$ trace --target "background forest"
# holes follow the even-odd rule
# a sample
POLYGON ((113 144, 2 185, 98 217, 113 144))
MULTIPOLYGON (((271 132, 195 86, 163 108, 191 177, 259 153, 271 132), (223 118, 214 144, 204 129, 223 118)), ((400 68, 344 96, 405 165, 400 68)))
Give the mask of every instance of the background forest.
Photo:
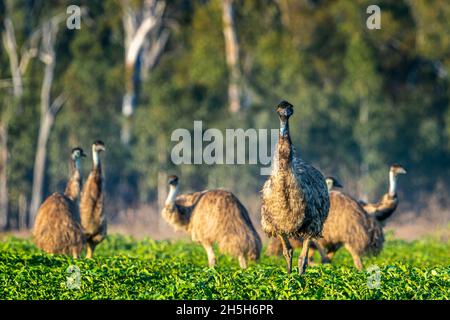
MULTIPOLYGON (((139 224, 155 232, 160 228, 157 208, 166 195, 166 177, 170 174, 180 174, 183 192, 222 187, 237 193, 258 221, 259 190, 267 177, 259 175, 259 165, 173 165, 169 154, 176 143, 169 140, 175 128, 193 129, 194 120, 202 120, 204 128, 278 128, 274 107, 282 98, 292 102, 296 108, 291 125, 293 140, 304 159, 315 164, 324 174, 338 177, 348 192, 358 198, 376 200, 388 188, 388 170, 391 163, 402 164, 409 172, 399 180, 400 206, 393 221, 431 221, 438 225, 450 221, 449 201, 450 171, 450 2, 437 0, 332 1, 320 0, 201 0, 124 0, 88 1, 0 0, 0 186, 0 228, 11 230, 31 228, 37 205, 52 192, 63 191, 68 175, 68 161, 71 148, 79 145, 90 155, 90 144, 97 139, 105 141, 107 150, 104 155, 108 217, 112 225, 139 224), (381 7, 381 29, 369 30, 366 25, 368 5, 381 7), (68 29, 69 5, 78 5, 81 10, 81 29, 68 29)), ((92 164, 89 157, 82 166, 86 177, 92 164)))

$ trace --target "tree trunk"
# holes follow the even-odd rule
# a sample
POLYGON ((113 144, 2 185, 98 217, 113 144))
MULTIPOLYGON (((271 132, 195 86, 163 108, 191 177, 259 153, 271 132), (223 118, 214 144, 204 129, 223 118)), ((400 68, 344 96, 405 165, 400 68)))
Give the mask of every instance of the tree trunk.
POLYGON ((290 25, 290 14, 289 1, 287 0, 277 0, 277 2, 281 12, 281 17, 282 23, 285 28, 289 29, 290 25))
POLYGON ((165 8, 165 1, 145 0, 142 8, 133 9, 129 0, 122 0, 122 4, 123 14, 122 18, 125 37, 124 41, 125 53, 125 70, 124 74, 125 80, 125 91, 122 103, 122 113, 124 117, 121 134, 121 140, 126 146, 131 139, 132 123, 132 118, 137 104, 139 88, 143 71, 148 72, 155 64, 157 59, 164 48, 168 36, 166 32, 158 33, 162 25, 162 19, 165 8), (154 41, 149 43, 148 34, 155 31, 154 41), (143 52, 145 48, 148 52, 143 52))
POLYGON ((360 142, 360 147, 362 154, 361 161, 359 165, 359 171, 360 175, 358 183, 358 193, 359 199, 364 201, 368 201, 368 188, 367 184, 369 176, 369 169, 367 161, 367 153, 368 151, 367 144, 369 140, 369 131, 367 130, 369 123, 369 107, 368 102, 364 99, 360 97, 359 122, 362 129, 363 127, 362 134, 365 137, 362 139, 363 143, 360 142))
POLYGON ((32 198, 30 206, 30 221, 31 225, 34 224, 34 219, 42 201, 43 186, 47 153, 47 144, 51 130, 54 120, 54 116, 48 113, 46 113, 43 120, 41 122, 38 138, 37 148, 34 165, 33 177, 32 198))
POLYGON ((157 193, 158 209, 160 212, 163 208, 167 197, 167 191, 168 187, 167 182, 167 173, 162 169, 161 168, 158 172, 157 183, 157 193))
POLYGON ((242 77, 239 64, 239 47, 235 23, 234 19, 233 0, 222 0, 223 8, 223 13, 222 17, 223 23, 223 30, 225 42, 225 51, 229 74, 228 98, 229 102, 229 108, 232 113, 239 112, 242 108, 241 102, 242 96, 242 77))
POLYGON ((32 196, 30 206, 30 214, 29 221, 32 226, 42 200, 43 186, 47 153, 47 144, 54 121, 57 114, 63 105, 65 98, 63 94, 59 95, 51 104, 51 90, 54 77, 54 73, 56 61, 55 46, 59 23, 63 20, 61 16, 56 16, 43 25, 42 40, 42 51, 40 54, 40 58, 45 65, 44 74, 41 91, 41 116, 37 147, 35 158, 33 177, 32 196))
POLYGON ((28 213, 27 206, 27 198, 25 194, 21 193, 19 196, 18 203, 18 229, 21 230, 25 230, 27 227, 27 211, 28 213))
POLYGON ((0 122, 0 230, 6 229, 8 214, 8 194, 7 173, 8 151, 7 145, 8 141, 8 135, 7 128, 0 122))
POLYGON ((166 145, 165 140, 163 136, 159 136, 157 140, 158 159, 158 163, 159 167, 157 178, 157 195, 158 215, 158 219, 159 223, 158 224, 159 230, 161 230, 163 224, 163 220, 159 214, 163 208, 167 197, 167 188, 168 190, 167 180, 168 176, 166 171, 167 167, 167 158, 166 145))

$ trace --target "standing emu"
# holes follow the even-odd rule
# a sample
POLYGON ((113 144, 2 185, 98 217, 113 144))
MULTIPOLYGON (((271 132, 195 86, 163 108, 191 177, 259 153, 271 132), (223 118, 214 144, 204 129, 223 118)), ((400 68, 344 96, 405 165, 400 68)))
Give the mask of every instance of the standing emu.
POLYGON ((384 194, 380 200, 376 203, 366 203, 360 200, 360 204, 361 204, 365 211, 376 216, 377 220, 384 221, 392 215, 396 209, 398 205, 397 186, 398 175, 402 174, 406 174, 406 170, 401 166, 397 164, 395 164, 390 167, 389 176, 389 189, 388 193, 384 194))
POLYGON ((77 201, 79 197, 81 186, 81 175, 80 171, 81 163, 81 158, 86 156, 81 148, 76 148, 72 149, 70 166, 71 170, 71 176, 66 186, 65 193, 54 193, 45 200, 39 209, 37 215, 33 230, 33 238, 36 246, 48 253, 59 254, 71 254, 74 258, 78 258, 82 250, 83 244, 83 235, 80 223, 79 209, 77 201))
POLYGON ((106 237, 107 229, 107 222, 104 213, 104 198, 103 185, 102 168, 99 153, 106 150, 103 141, 97 141, 92 144, 93 167, 84 187, 81 198, 80 205, 81 222, 84 232, 87 246, 86 255, 88 259, 92 258, 96 246, 106 237))
POLYGON ((186 194, 178 195, 178 176, 170 176, 168 181, 170 188, 169 192, 162 215, 165 220, 176 229, 186 231, 190 234, 193 241, 201 243, 207 253, 209 266, 214 268, 215 264, 215 256, 213 248, 213 244, 217 242, 220 252, 225 253, 238 258, 240 267, 247 268, 247 260, 258 260, 261 248, 261 240, 255 229, 245 208, 233 193, 221 190, 216 190, 197 192, 190 194, 186 194))
POLYGON ((289 118, 293 113, 293 105, 283 100, 276 108, 281 124, 278 143, 273 163, 273 167, 271 175, 264 185, 262 192, 261 222, 263 231, 270 237, 278 237, 282 243, 284 256, 286 260, 288 273, 292 272, 292 250, 288 238, 302 239, 303 248, 298 260, 299 272, 300 276, 305 270, 308 262, 307 256, 311 240, 321 236, 324 222, 327 217, 329 208, 329 197, 325 179, 319 171, 296 156, 289 132, 289 118))

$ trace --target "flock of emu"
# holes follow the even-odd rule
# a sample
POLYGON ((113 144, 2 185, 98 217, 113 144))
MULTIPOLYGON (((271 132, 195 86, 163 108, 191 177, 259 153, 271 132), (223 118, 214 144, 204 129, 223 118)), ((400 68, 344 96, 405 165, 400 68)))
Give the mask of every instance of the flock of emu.
MULTIPOLYGON (((271 238, 266 252, 271 255, 283 254, 286 260, 288 274, 292 271, 293 247, 302 247, 298 260, 298 271, 301 275, 312 260, 314 249, 318 251, 323 263, 330 263, 335 252, 343 246, 349 251, 357 269, 362 270, 361 256, 365 254, 379 254, 384 242, 383 223, 395 210, 398 204, 396 189, 398 175, 407 173, 400 165, 392 165, 389 172, 389 190, 378 203, 367 203, 357 200, 337 189, 342 187, 334 177, 324 178, 320 172, 297 156, 289 132, 289 119, 293 112, 293 107, 288 101, 283 101, 275 108, 280 120, 280 131, 270 176, 265 183, 262 191, 261 220, 262 229, 271 238)), ((39 209, 33 232, 35 244, 47 253, 68 254, 78 258, 86 244, 86 258, 92 258, 96 245, 106 237, 107 226, 103 208, 104 197, 102 189, 103 180, 99 153, 106 148, 100 140, 92 144, 93 168, 82 189, 81 159, 86 156, 81 148, 73 148, 71 158, 71 175, 64 194, 55 193, 46 199, 39 209)), ((200 243, 207 253, 209 266, 214 267, 216 261, 213 246, 217 245, 220 252, 238 258, 240 268, 246 268, 249 260, 257 260, 260 255, 262 243, 245 207, 233 193, 222 190, 209 190, 187 194, 179 194, 179 180, 177 176, 171 176, 168 181, 169 193, 161 214, 164 219, 177 230, 183 230, 189 233, 193 241, 200 243)))

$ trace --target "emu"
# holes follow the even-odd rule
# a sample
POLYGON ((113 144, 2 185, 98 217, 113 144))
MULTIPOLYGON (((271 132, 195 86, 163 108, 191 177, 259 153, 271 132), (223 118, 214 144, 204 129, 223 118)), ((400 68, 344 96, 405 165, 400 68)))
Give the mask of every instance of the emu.
POLYGON ((162 212, 162 217, 177 230, 182 230, 189 233, 192 240, 201 244, 207 253, 209 266, 214 268, 216 261, 213 246, 216 242, 221 253, 225 253, 238 258, 239 264, 241 268, 247 268, 247 260, 256 260, 259 258, 261 249, 261 240, 254 227, 250 219, 248 212, 236 196, 229 192, 222 190, 209 190, 187 194, 178 195, 179 185, 179 180, 177 176, 170 176, 168 181, 169 187, 169 193, 162 212))
POLYGON ((399 202, 397 194, 397 182, 399 174, 406 174, 406 170, 401 166, 397 164, 393 164, 390 168, 389 175, 389 191, 385 194, 382 197, 377 203, 366 203, 360 200, 359 202, 362 206, 365 211, 376 216, 378 221, 383 221, 390 217, 395 211, 397 207, 399 202))
POLYGON ((81 173, 81 158, 86 156, 81 148, 72 148, 70 165, 71 171, 71 175, 66 187, 64 194, 58 193, 53 193, 43 202, 38 211, 33 230, 33 238, 36 245, 45 252, 55 254, 63 254, 72 255, 76 260, 80 255, 84 242, 82 229, 80 223, 78 200, 80 192, 82 180, 81 173))
POLYGON ((81 197, 80 206, 81 223, 83 228, 87 246, 86 251, 86 258, 92 258, 96 247, 106 237, 107 231, 107 221, 104 212, 104 199, 103 184, 102 169, 100 157, 100 153, 106 150, 104 143, 99 140, 92 144, 93 167, 84 186, 81 197))
POLYGON ((262 190, 261 222, 262 228, 269 237, 278 237, 282 244, 284 256, 286 260, 288 273, 292 272, 292 248, 289 242, 289 238, 302 239, 302 250, 298 260, 298 271, 300 275, 305 271, 308 263, 308 252, 311 240, 321 236, 324 222, 327 217, 330 203, 325 179, 319 171, 298 157, 292 144, 289 129, 289 119, 293 112, 293 107, 288 101, 283 101, 275 108, 280 120, 280 132, 274 158, 272 171, 262 190))

